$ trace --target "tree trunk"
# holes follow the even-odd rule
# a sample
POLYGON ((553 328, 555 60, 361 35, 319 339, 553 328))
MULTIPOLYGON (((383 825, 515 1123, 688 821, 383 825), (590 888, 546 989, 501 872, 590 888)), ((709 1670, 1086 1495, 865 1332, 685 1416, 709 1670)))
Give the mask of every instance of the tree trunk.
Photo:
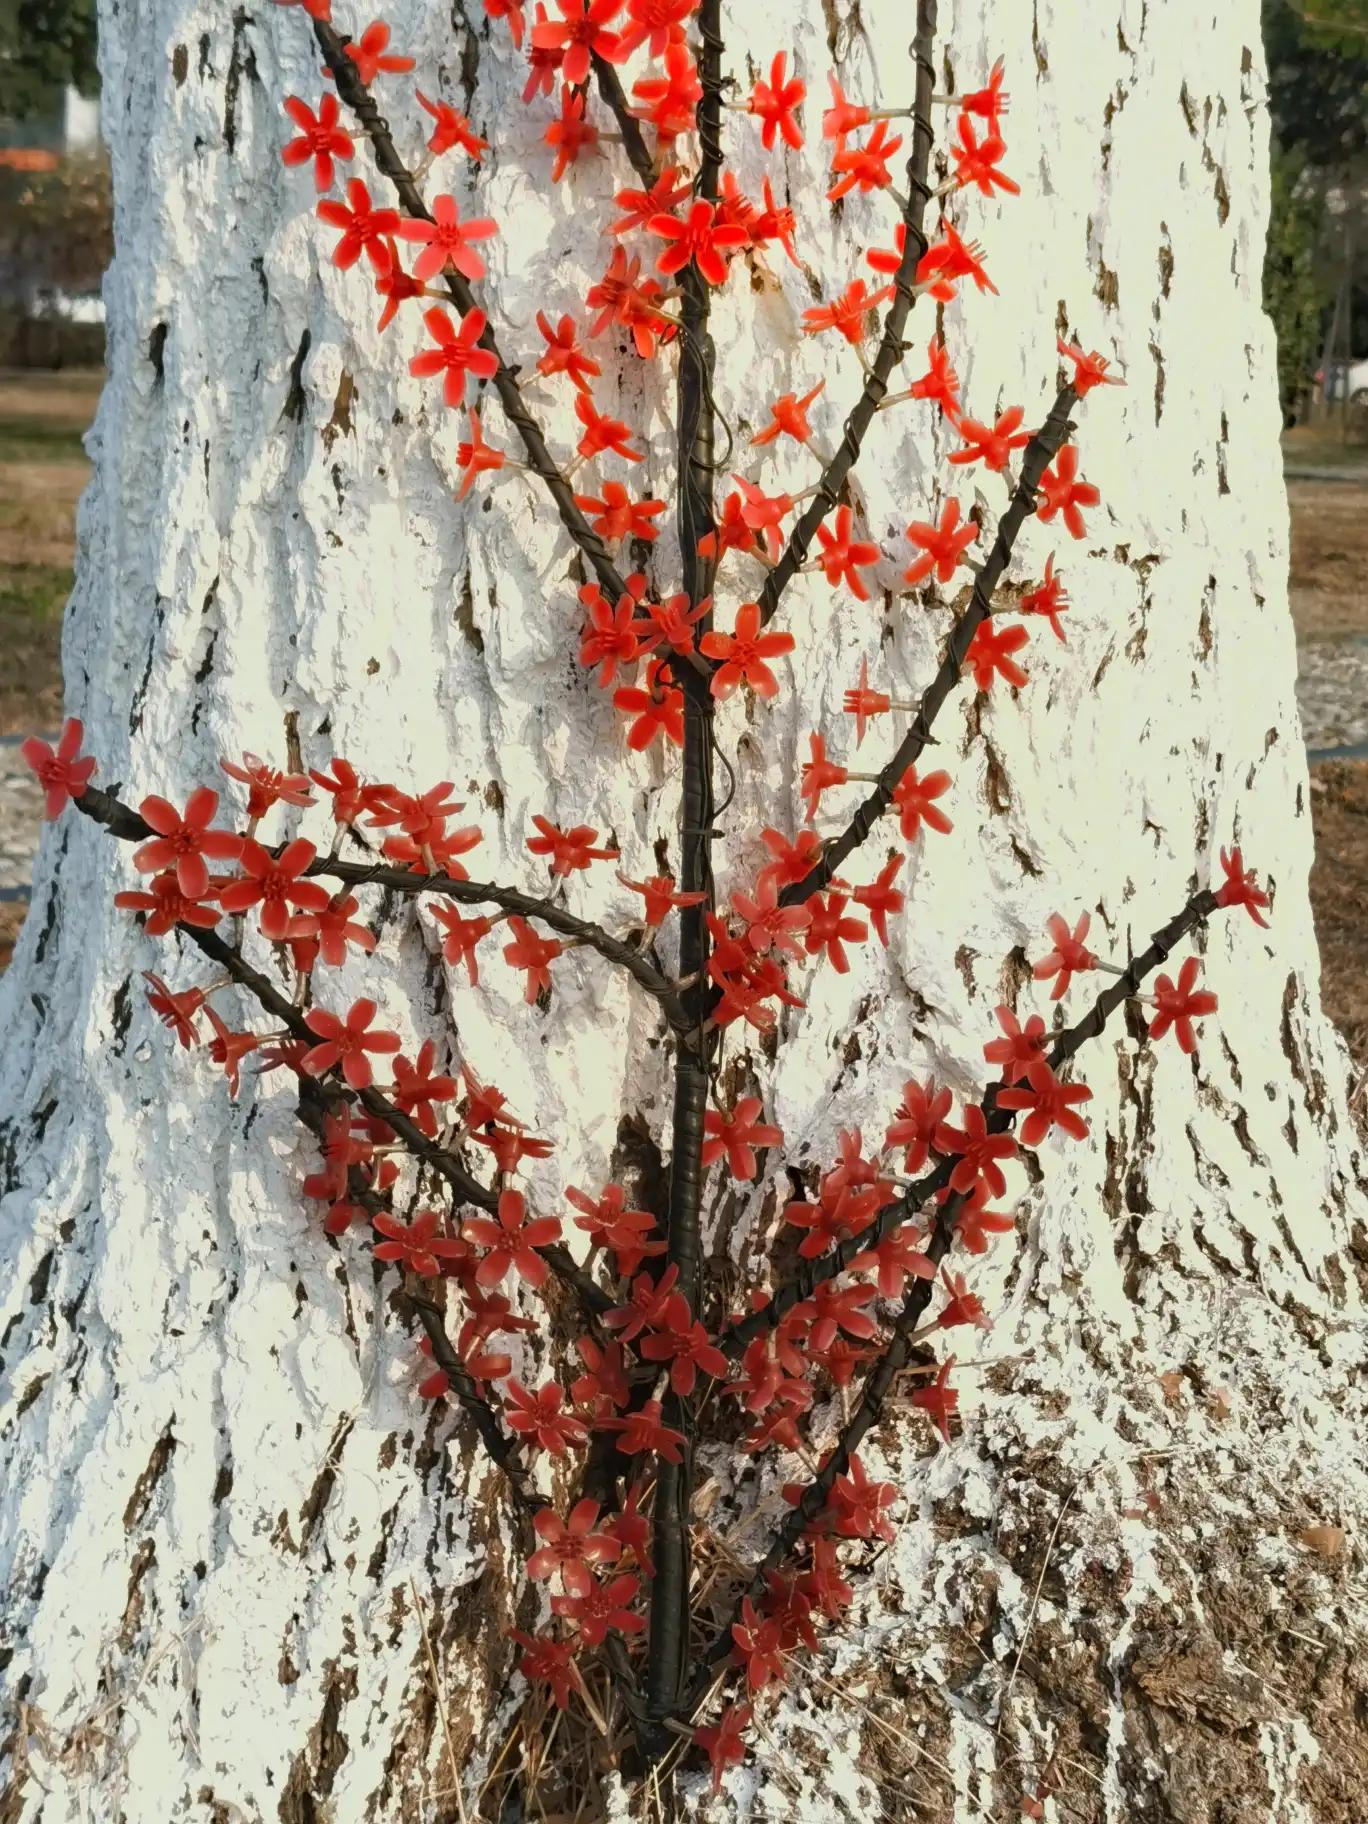
MULTIPOLYGON (((1036 631, 1021 692, 964 685, 937 726, 955 832, 916 845, 901 880, 910 893, 888 951, 808 977, 777 1050, 733 1027, 723 1085, 762 1096, 788 1138, 754 1187, 708 1181, 709 1287, 729 1301, 758 1272, 797 1167, 833 1158, 839 1128, 879 1137, 906 1079, 930 1073, 973 1096, 999 1001, 1048 1007, 1025 967, 1049 914, 1094 913, 1094 936, 1113 958, 1141 948, 1236 840, 1275 887, 1266 933, 1236 912, 1214 922, 1203 975, 1221 997, 1193 1062, 1116 1026, 1081 1056, 1091 1139, 1043 1149, 1016 1243, 975 1264, 974 1284, 997 1317, 963 1380, 963 1435, 933 1453, 924 1418, 896 1401, 867 1454, 898 1480, 900 1532, 865 1578, 849 1625, 765 1709, 766 1736, 730 1789, 742 1816, 1010 1818, 1041 1783, 1059 1795, 1047 1816, 1139 1824, 1359 1820, 1368 1785, 1356 1535, 1365 1511, 1362 1304, 1368 1281, 1360 1138, 1345 1102, 1345 1057, 1319 1006, 1308 892, 1311 824, 1295 698, 1273 334, 1259 307, 1267 203, 1267 114, 1256 0, 944 2, 937 50, 945 81, 962 90, 1003 53, 1010 88, 1008 167, 1024 194, 960 205, 1001 292, 945 308, 945 333, 976 416, 1016 403, 1037 423, 1055 394, 1057 329, 1115 357, 1127 388, 1095 392, 1075 413, 1083 468, 1104 503, 1076 546, 1054 526, 1027 526, 1010 577, 1037 580, 1052 552, 1070 587, 1066 646, 1036 631)), ((149 939, 111 906, 129 851, 72 815, 47 834, 32 910, 0 999, 1 1541, 7 1739, 0 1821, 456 1818, 508 1746, 525 1689, 510 1669, 509 1627, 536 1615, 497 1482, 456 1410, 416 1397, 416 1349, 393 1284, 349 1241, 325 1237, 298 1192, 316 1157, 280 1074, 250 1079, 237 1106, 200 1056, 175 1049, 145 1005, 140 971, 205 978, 190 946, 149 939)), ((412 306, 383 337, 365 268, 337 272, 307 172, 286 170, 281 98, 318 99, 319 60, 306 17, 203 0, 101 0, 104 129, 112 150, 118 244, 107 295, 110 372, 64 645, 69 707, 105 782, 180 800, 251 749, 281 764, 343 756, 398 784, 454 780, 482 830, 485 877, 526 882, 531 814, 610 831, 634 875, 679 867, 678 777, 627 752, 607 695, 575 663, 582 574, 546 499, 522 476, 452 500, 460 419, 410 376, 422 324, 412 306)), ((429 919, 371 897, 396 973, 351 962, 332 1006, 380 984, 387 1019, 411 1042, 447 1034, 555 1147, 532 1163, 529 1200, 549 1210, 582 1185, 669 1154, 671 1068, 652 1005, 582 950, 560 964, 549 1012, 495 956, 476 989, 441 965, 429 919)), ((817 419, 830 443, 862 377, 850 350, 800 335, 801 314, 892 239, 888 199, 823 200, 830 147, 819 138, 827 69, 854 95, 909 100, 911 9, 903 0, 729 0, 727 67, 743 90, 786 47, 809 85, 806 147, 783 172, 812 280, 782 259, 737 275, 713 307, 732 466, 800 489, 809 464, 745 449, 770 400, 828 377, 817 419)), ((974 496, 920 405, 882 416, 860 467, 858 495, 886 553, 873 603, 810 575, 780 612, 799 644, 778 699, 718 719, 735 782, 714 863, 723 894, 753 881, 763 826, 800 817, 798 774, 809 732, 853 764, 881 763, 887 720, 856 761, 840 697, 862 659, 897 698, 916 697, 936 665, 951 617, 900 585, 905 527, 950 492, 974 496)), ((616 146, 549 183, 548 102, 522 107, 525 62, 473 1, 394 0, 385 13, 420 80, 494 139, 477 211, 501 225, 484 294, 509 357, 531 368, 537 310, 575 312, 605 264, 612 191, 630 181, 616 146)), ((598 404, 642 428, 651 494, 673 491, 673 356, 646 367, 612 348, 598 404)), ((700 1460, 721 1531, 755 1503, 724 1451, 700 1460)), ((728 114, 724 143, 745 190, 769 170, 754 122, 728 114)), ((571 888, 575 910, 624 924, 628 900, 605 867, 571 888)), ((404 153, 426 126, 402 77, 376 90, 404 153)), ((562 382, 533 396, 554 448, 573 440, 562 382)), ((560 1358, 543 1334, 519 1343, 525 1377, 544 1378, 560 1358)), ((719 613, 759 586, 745 558, 723 569, 719 613)), ((905 847, 891 822, 850 877, 905 847)), ((913 379, 935 306, 923 300, 910 329, 913 379)), ((979 483, 989 525, 1006 502, 998 477, 979 483)), ((767 1459, 760 1490, 771 1517, 782 1467, 767 1459)), ((662 539, 657 574, 677 577, 677 547, 662 539)))

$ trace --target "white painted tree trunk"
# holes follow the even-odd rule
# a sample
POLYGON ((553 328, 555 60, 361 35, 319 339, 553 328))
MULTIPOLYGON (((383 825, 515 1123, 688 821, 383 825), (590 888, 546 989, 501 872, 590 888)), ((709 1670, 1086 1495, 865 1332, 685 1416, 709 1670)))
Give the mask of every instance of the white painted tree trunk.
MULTIPOLYGON (((975 1090, 996 1001, 1017 989, 1050 912, 1089 910, 1112 955, 1142 947, 1235 838, 1277 889, 1271 930, 1219 916, 1204 961, 1221 1001, 1194 1063, 1113 1030, 1081 1060, 1095 1095, 1090 1143, 1046 1150, 1018 1237, 974 1270, 997 1324, 965 1378, 963 1438, 933 1455, 919 1415, 895 1414, 872 1453, 908 1491, 898 1541, 861 1582, 854 1619, 796 1679, 717 1815, 1009 1819, 1053 1752, 1063 1819, 1297 1822, 1362 1816, 1350 1564, 1361 1564, 1365 1207, 1342 1050, 1318 1010, 1305 768, 1295 707, 1272 333, 1260 310, 1268 126, 1256 0, 943 0, 938 60, 961 89, 1006 55, 1016 201, 963 205, 1002 293, 947 308, 945 329, 974 413, 1053 398, 1057 327, 1119 359, 1129 382, 1081 409, 1083 470, 1104 492, 1083 545, 1030 526, 1012 576, 1027 581, 1056 548, 1073 596, 1067 647, 1036 634, 1021 695, 956 696, 939 728, 955 832, 917 846, 892 948, 818 974, 774 1061, 732 1032, 733 1080, 757 1082, 798 1163, 830 1156, 840 1126, 878 1135, 912 1072, 975 1090), (1320 1558, 1299 1536, 1317 1522, 1349 1529, 1346 1554, 1320 1558)), ((313 1157, 278 1074, 229 1105, 216 1072, 171 1045, 144 1005, 139 970, 202 980, 194 952, 147 939, 111 905, 129 854, 74 815, 46 836, 30 920, 0 997, 0 1337, 3 1341, 4 1824, 456 1817, 414 1594, 427 1615, 469 1810, 522 1701, 502 1630, 533 1615, 469 1428, 415 1399, 412 1338, 362 1250, 327 1242, 297 1192, 313 1157)), ((531 812, 612 829, 634 874, 676 851, 676 782, 625 753, 611 706, 573 661, 579 618, 569 544, 533 486, 508 478, 452 505, 457 418, 406 368, 422 337, 416 312, 379 337, 367 277, 334 271, 308 176, 282 167, 282 95, 318 96, 318 59, 302 12, 201 0, 101 0, 104 112, 117 185, 117 256, 107 284, 112 350, 64 651, 69 696, 107 783, 179 797, 244 747, 283 762, 294 731, 309 764, 339 754, 403 785, 455 780, 484 831, 483 870, 522 881, 531 812)), ((669 1064, 648 1008, 582 952, 561 964, 550 1014, 529 1008, 496 956, 477 990, 447 985, 409 911, 388 906, 386 1011, 413 1041, 443 1034, 557 1149, 529 1175, 538 1205, 607 1176, 622 1119, 668 1145, 669 1064)), ((730 69, 788 47, 810 86, 807 151, 785 160, 808 277, 776 259, 773 283, 736 277, 718 306, 719 396, 743 450, 771 398, 828 376, 820 417, 831 439, 860 382, 854 358, 799 334, 801 308, 843 288, 892 219, 876 199, 828 211, 818 117, 834 53, 850 93, 910 98, 906 0, 729 0, 730 69)), ((496 143, 478 196, 502 227, 487 288, 505 350, 535 359, 537 307, 578 312, 608 249, 599 227, 625 170, 615 152, 551 186, 543 101, 522 109, 523 62, 475 5, 396 0, 385 11, 426 92, 454 99, 496 143)), ((867 605, 801 577, 783 612, 799 643, 776 705, 726 711, 719 732, 739 778, 718 860, 723 887, 753 879, 761 824, 792 828, 808 731, 849 750, 840 701, 862 658, 904 698, 928 681, 949 616, 896 593, 867 605)), ((860 486, 896 592, 906 523, 963 480, 918 407, 878 421, 860 486)), ((611 354, 601 403, 644 427, 652 492, 668 492, 673 406, 666 363, 646 371, 611 354)), ((714 1199, 721 1247, 752 1274, 786 1182, 776 1160, 768 1182, 714 1199)), ((753 123, 727 115, 726 151, 753 192, 763 169, 753 123)), ((577 909, 625 920, 626 901, 606 868, 571 892, 577 909)), ((402 150, 421 137, 404 80, 380 79, 402 150)), ((557 451, 572 434, 563 392, 536 394, 557 451)), ((344 970, 334 1005, 382 979, 365 963, 344 970)), ((768 456, 762 473, 805 485, 803 462, 768 456)), ((934 324, 918 307, 909 373, 934 324)), ((723 575, 725 625, 746 561, 723 575)))

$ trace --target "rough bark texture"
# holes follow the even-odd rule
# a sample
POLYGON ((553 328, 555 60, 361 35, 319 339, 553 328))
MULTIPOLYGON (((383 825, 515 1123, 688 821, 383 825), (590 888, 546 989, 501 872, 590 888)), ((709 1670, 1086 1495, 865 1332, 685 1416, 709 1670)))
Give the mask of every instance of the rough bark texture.
MULTIPOLYGON (((1063 1817, 1127 1824, 1351 1824, 1364 1795, 1361 1563, 1365 1235, 1363 1159, 1342 1095, 1344 1054, 1318 1010, 1305 769, 1295 708, 1272 333, 1259 308, 1268 125, 1256 0, 943 0, 938 62, 960 88, 1006 54, 1016 202, 965 206, 1002 293, 944 313, 972 411, 1054 397, 1056 327, 1120 357, 1130 382, 1081 411, 1083 470, 1105 495, 1083 546, 1031 526, 1011 577, 1025 582, 1058 545, 1073 597, 1068 646, 1033 638, 1028 689, 980 700, 967 685, 939 726, 956 832, 917 847, 892 948, 816 976, 779 1049, 728 1039, 726 1087, 759 1086, 800 1167, 830 1158, 839 1126, 879 1131, 913 1071, 973 1090, 998 999, 1041 1004, 1024 971, 1050 911, 1085 909, 1115 956, 1140 947, 1236 837, 1277 888, 1273 929, 1219 920, 1204 959, 1221 1004, 1194 1062, 1115 1033, 1088 1055, 1093 1141, 1057 1151, 1023 1200, 1019 1242, 975 1270, 997 1325, 965 1383, 963 1438, 933 1455, 922 1417, 884 1426, 871 1453, 908 1491, 900 1538, 861 1582, 854 1621, 796 1679, 717 1815, 1008 1819, 1053 1754, 1063 1817), (1345 1552, 1322 1558, 1300 1536, 1314 1522, 1348 1527, 1345 1552)), ((128 854, 78 819, 46 837, 30 921, 0 998, 0 1211, 4 1824, 455 1816, 414 1591, 421 1594, 470 1803, 522 1699, 502 1630, 533 1614, 501 1503, 467 1426, 413 1397, 413 1340, 363 1255, 326 1241, 297 1194, 312 1154, 277 1076, 229 1106, 217 1077, 171 1046, 144 1006, 139 970, 191 980, 195 963, 110 909, 128 854)), ((484 830, 488 873, 520 879, 530 811, 611 829, 631 863, 678 860, 676 783, 625 752, 610 704, 574 664, 578 574, 546 502, 518 478, 452 506, 455 419, 406 368, 422 332, 415 314, 379 338, 367 279, 334 271, 307 177, 281 167, 282 94, 318 95, 318 57, 300 12, 199 0, 101 0, 101 33, 120 249, 107 285, 112 353, 65 645, 68 692, 109 783, 180 797, 228 752, 342 754, 401 784, 457 780, 484 830)), ((413 1039, 443 1033, 558 1149, 529 1174, 536 1201, 668 1148, 669 1060, 649 1004, 581 951, 562 964, 550 1013, 530 1009, 496 958, 477 992, 448 982, 410 911, 376 902, 403 967, 385 1008, 413 1039)), ((825 205, 818 113, 833 60, 852 93, 905 101, 909 8, 899 0, 750 0, 725 7, 732 72, 787 46, 810 85, 808 150, 786 160, 806 272, 738 273, 715 309, 719 396, 741 444, 773 398, 827 373, 832 432, 860 382, 856 363, 798 334, 801 308, 839 290, 892 225, 887 204, 825 205)), ((867 606, 801 577, 782 609, 800 644, 780 701, 718 718, 738 782, 715 859, 721 888, 753 878, 762 824, 794 825, 797 770, 814 726, 846 750, 839 700, 863 656, 905 698, 932 674, 949 616, 897 593, 904 525, 952 483, 942 436, 917 407, 879 419, 859 484, 890 594, 867 606)), ((535 308, 576 310, 607 255, 599 230, 622 164, 590 161, 557 189, 505 30, 443 0, 393 0, 395 40, 496 141, 480 200, 504 225, 487 286, 505 348, 535 356, 535 308)), ((756 1187, 709 1183, 714 1290, 756 1272, 789 1181, 775 1159, 756 1187)), ((643 426, 659 493, 674 432, 671 373, 611 362, 601 404, 643 426)), ((763 168, 754 124, 728 114, 725 149, 752 192, 763 168)), ((618 919, 627 905, 608 872, 572 890, 575 908, 618 919)), ((404 148, 421 135, 403 80, 381 91, 404 148)), ((732 1459, 704 1451, 698 1468, 730 1521, 732 1459)), ((566 399, 541 397, 553 448, 567 448, 566 399)), ((724 574, 721 616, 756 582, 742 562, 724 574)), ((377 979, 352 965, 336 987, 339 1004, 377 979)), ((525 1343, 524 1379, 548 1364, 542 1334, 525 1343)), ((764 474, 810 478, 771 453, 764 474)), ((772 1511, 783 1464, 761 1478, 772 1511)))

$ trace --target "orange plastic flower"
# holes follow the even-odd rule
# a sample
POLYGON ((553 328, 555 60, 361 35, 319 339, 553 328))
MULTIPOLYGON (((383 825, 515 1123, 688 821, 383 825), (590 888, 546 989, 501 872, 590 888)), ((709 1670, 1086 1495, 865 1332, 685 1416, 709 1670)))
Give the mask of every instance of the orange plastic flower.
POLYGON ((711 693, 720 700, 727 699, 744 681, 759 695, 770 698, 778 694, 779 684, 766 661, 792 651, 796 642, 790 633, 761 631, 761 612, 758 603, 748 602, 738 607, 733 634, 710 631, 700 640, 700 652, 719 663, 711 679, 711 693))

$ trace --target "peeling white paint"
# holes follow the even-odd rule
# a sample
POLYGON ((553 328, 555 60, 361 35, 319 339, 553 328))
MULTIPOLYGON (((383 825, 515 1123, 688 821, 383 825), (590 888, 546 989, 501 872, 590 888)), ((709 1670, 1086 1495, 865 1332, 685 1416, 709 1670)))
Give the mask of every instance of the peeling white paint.
MULTIPOLYGON (((1117 1588, 1101 1816, 1120 1824, 1141 1814, 1119 1691, 1144 1605, 1199 1606, 1175 1535, 1119 1516, 1145 1489, 1241 1539, 1262 1528, 1270 1581, 1295 1560, 1298 1523, 1363 1518, 1361 1293, 1343 1246, 1365 1206, 1340 1046, 1317 1010, 1305 767, 1296 716, 1271 331, 1259 308, 1267 136, 1256 2, 942 0, 941 54, 962 88, 1005 54, 1018 201, 965 208, 1003 294, 948 308, 945 329, 975 413, 1053 397, 1057 321, 1122 363, 1130 385, 1093 396, 1079 418, 1084 471, 1104 493, 1086 544, 1059 552, 1074 602, 1066 648, 1033 638, 1028 689, 983 709, 982 731, 1010 781, 1010 810, 987 810, 987 746, 966 729, 967 688, 940 724, 955 834, 925 841, 902 873, 912 904, 892 947, 816 977, 775 1063, 747 1059, 797 1162, 829 1156, 838 1127, 880 1129, 914 1071, 975 1089, 1008 951, 1038 954, 1046 914, 1090 908, 1116 954, 1145 942, 1234 837, 1277 887, 1273 929, 1222 918, 1206 940, 1206 973, 1222 1000, 1193 1069, 1168 1045, 1149 1058, 1117 1030, 1086 1054, 1093 1141, 1045 1153, 1045 1184, 1022 1198, 1021 1244, 973 1269, 1000 1318, 980 1358, 1017 1357, 1009 1382, 965 1373, 963 1439, 931 1457, 919 1417, 868 1452, 909 1491, 900 1538, 860 1589, 855 1622, 765 1715, 768 1747, 713 1806, 691 1775, 687 1804, 701 1816, 872 1817, 882 1803, 861 1753, 858 1683, 897 1668, 948 1720, 927 1751, 965 1821, 1018 1778, 996 1720, 1027 1625, 1080 1626, 1083 1599, 1041 1599, 1013 1558, 1082 1477, 1054 1551, 1066 1593, 1100 1555, 1117 1588), (991 1663, 965 1679, 952 1643, 989 1569, 999 1584, 991 1663), (1167 1404, 1154 1376, 1185 1367, 1233 1396, 1223 1425, 1185 1387, 1167 1404), (869 997, 857 1062, 842 1062, 856 1008, 869 997)), ((73 818, 45 838, 32 917, 4 988, 0 1096, 13 1179, 0 1207, 5 1476, 0 1573, 10 1594, 6 1700, 31 1704, 27 1773, 9 1763, 16 1824, 281 1817, 291 1770, 322 1792, 315 1735, 330 1688, 346 1752, 325 1777, 331 1818, 428 1817, 446 1777, 440 1731, 388 1787, 386 1765, 428 1677, 408 1585, 456 1622, 486 1575, 488 1478, 459 1429, 412 1398, 411 1344, 357 1248, 326 1244, 297 1196, 307 1149, 277 1078, 230 1108, 206 1068, 171 1048, 143 1005, 138 970, 193 978, 196 965, 110 909, 127 854, 73 818), (301 1548, 301 1514, 345 1419, 330 1497, 301 1548), (175 1446, 139 1512, 138 1482, 168 1430, 175 1446)), ((317 58, 299 12, 188 0, 102 0, 101 27, 120 248, 107 284, 112 356, 65 648, 71 710, 84 716, 104 781, 178 796, 243 747, 281 758, 289 712, 313 764, 339 753, 403 784, 456 779, 485 835, 481 866, 517 879, 531 811, 613 830, 634 873, 675 830, 675 792, 653 762, 628 759, 610 705, 573 663, 578 614, 566 540, 531 487, 511 478, 451 505, 458 422, 406 368, 422 336, 415 314, 379 338, 365 275, 333 270, 308 179, 281 166, 283 93, 318 94, 317 58), (356 382, 351 431, 328 430, 344 372, 356 382), (299 421, 282 414, 306 331, 299 421), (457 622, 467 576, 478 644, 457 622)), ((580 953, 559 965, 552 1015, 529 1010, 501 962, 453 991, 458 1051, 558 1148, 528 1172, 532 1196, 552 1207, 564 1183, 601 1182, 624 1107, 667 1135, 668 1079, 649 1010, 580 953)), ((802 577, 784 609, 800 647, 774 708, 727 708, 718 729, 739 773, 719 871, 724 889, 752 877, 761 825, 798 818, 797 773, 811 728, 850 751, 840 700, 861 661, 904 698, 929 678, 949 616, 909 600, 863 605, 802 577)), ((535 309, 576 311, 607 256, 599 228, 622 168, 592 162, 556 191, 505 33, 480 31, 474 121, 499 141, 478 195, 503 226, 487 287, 509 355, 536 355, 535 309)), ((907 100, 909 13, 902 0, 750 0, 727 7, 731 37, 761 61, 786 46, 811 86, 808 151, 786 160, 804 257, 830 297, 890 231, 888 208, 855 198, 834 222, 821 199, 828 12, 850 93, 907 100)), ((829 442, 860 375, 798 332, 808 280, 780 261, 762 291, 736 279, 718 304, 719 391, 742 448, 771 398, 826 375, 829 442)), ((881 417, 859 483, 890 590, 906 560, 902 527, 964 481, 922 416, 881 417)), ((445 1030, 418 936, 404 933, 399 986, 362 959, 337 973, 338 1004, 383 980, 386 1013, 414 1039, 445 1030)), ((384 10, 425 83, 459 103, 462 33, 439 0, 396 0, 384 10)), ((669 374, 609 363, 603 403, 643 427, 651 492, 668 492, 669 374)), ((446 1656, 447 1700, 477 1722, 471 1792, 508 1719, 469 1647, 446 1656)), ((1263 1727, 1271 1819, 1291 1820, 1316 1738, 1296 1716, 1263 1727)), ((1021 1678, 1011 1726, 1037 1771, 1054 1728, 1021 1678)), ((606 870, 570 890, 576 910, 625 919, 627 899, 606 870)), ((748 190, 764 169, 752 124, 728 116, 727 147, 748 190)), ((758 1184, 732 1234, 742 1267, 760 1259, 758 1184)), ((384 92, 402 147, 417 147, 421 120, 398 83, 384 92)), ((1032 580, 1059 539, 1033 524, 1011 576, 1032 580)), ((568 394, 537 390, 555 449, 569 447, 568 394)), ((805 486, 804 461, 768 453, 761 477, 805 486)), ((760 1472, 768 1496, 794 1465, 760 1472)))

